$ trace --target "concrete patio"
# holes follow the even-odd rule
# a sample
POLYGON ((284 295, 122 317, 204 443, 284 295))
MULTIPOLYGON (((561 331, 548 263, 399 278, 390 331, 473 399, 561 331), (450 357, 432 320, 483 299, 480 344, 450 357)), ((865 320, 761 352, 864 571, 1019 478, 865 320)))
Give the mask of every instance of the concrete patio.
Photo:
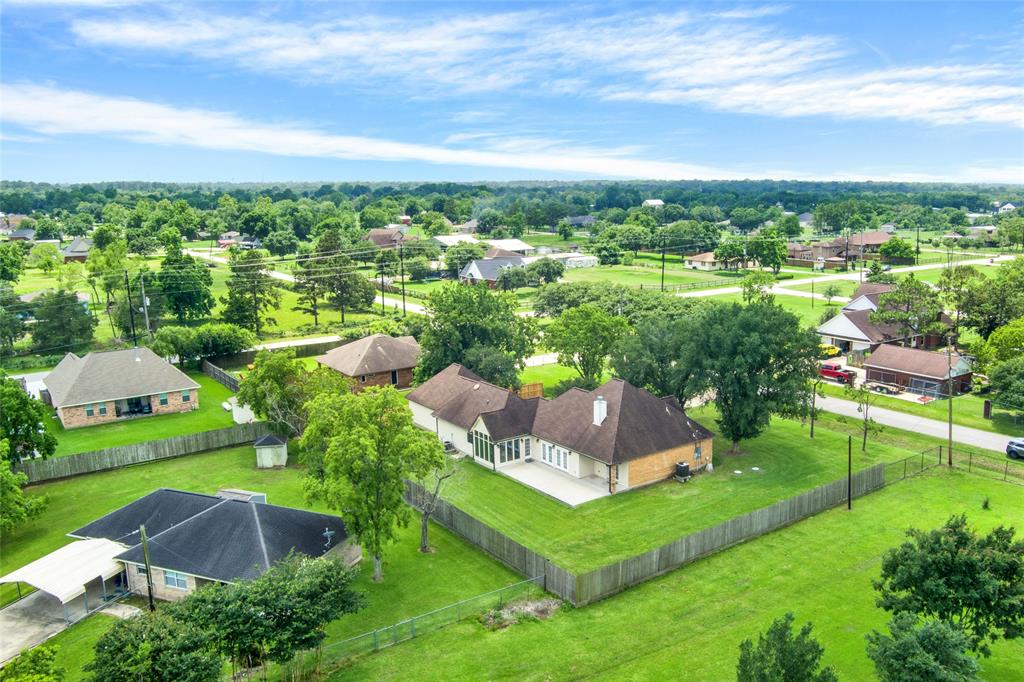
POLYGON ((593 476, 580 479, 540 462, 520 462, 501 468, 498 472, 561 502, 573 507, 610 495, 607 484, 603 479, 593 476))

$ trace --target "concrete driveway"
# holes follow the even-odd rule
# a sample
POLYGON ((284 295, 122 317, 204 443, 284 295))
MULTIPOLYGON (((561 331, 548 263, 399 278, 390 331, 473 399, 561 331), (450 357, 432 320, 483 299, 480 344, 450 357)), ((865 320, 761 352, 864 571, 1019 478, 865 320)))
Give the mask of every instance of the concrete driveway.
POLYGON ((18 379, 24 379, 26 382, 26 389, 29 394, 38 399, 40 391, 45 388, 42 380, 51 372, 46 371, 11 375, 11 378, 18 379))
POLYGON ((64 620, 63 607, 58 599, 41 591, 36 591, 24 598, 0 610, 0 662, 4 662, 17 655, 25 649, 36 646, 65 629, 66 625, 64 620))

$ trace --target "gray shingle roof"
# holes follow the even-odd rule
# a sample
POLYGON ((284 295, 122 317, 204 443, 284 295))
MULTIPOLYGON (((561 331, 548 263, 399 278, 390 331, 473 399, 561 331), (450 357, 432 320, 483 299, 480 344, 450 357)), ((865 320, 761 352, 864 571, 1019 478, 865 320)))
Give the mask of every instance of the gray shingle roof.
POLYGON ((375 334, 351 342, 333 349, 322 355, 316 357, 317 362, 350 377, 381 372, 416 367, 420 353, 420 346, 412 336, 394 337, 384 334, 375 334))
POLYGON ((523 257, 518 256, 512 257, 502 257, 482 259, 472 261, 462 268, 459 274, 460 278, 468 277, 472 266, 475 265, 484 280, 489 281, 496 281, 503 270, 510 267, 522 267, 525 265, 523 257))
POLYGON ((152 566, 226 582, 255 578, 292 551, 316 558, 346 540, 347 534, 343 521, 336 516, 266 504, 165 489, 160 489, 72 533, 75 537, 104 537, 129 545, 129 549, 116 558, 129 563, 143 564, 142 550, 136 534, 125 534, 126 529, 138 530, 139 524, 146 524, 152 566), (325 530, 331 533, 329 545, 325 530))
POLYGON ((132 349, 90 353, 81 358, 70 352, 43 380, 54 406, 59 407, 185 390, 198 390, 200 385, 146 347, 132 349))
POLYGON ((61 252, 64 257, 82 257, 87 256, 92 246, 92 241, 84 237, 76 237, 73 241, 66 246, 61 252))

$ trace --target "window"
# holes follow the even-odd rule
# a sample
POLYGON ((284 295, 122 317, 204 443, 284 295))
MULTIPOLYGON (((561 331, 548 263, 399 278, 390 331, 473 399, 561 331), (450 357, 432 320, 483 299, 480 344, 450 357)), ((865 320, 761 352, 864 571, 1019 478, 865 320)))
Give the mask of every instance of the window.
POLYGON ((498 445, 499 455, 499 463, 506 463, 521 459, 521 439, 513 439, 515 440, 504 441, 498 445))
POLYGON ((159 405, 164 406, 168 405, 168 394, 164 393, 160 393, 162 394, 159 394, 159 405))
POLYGON ((542 461, 555 467, 564 470, 568 470, 568 458, 569 452, 562 448, 552 445, 546 443, 542 443, 542 453, 541 457, 542 461))
POLYGON ((699 460, 702 459, 702 447, 699 442, 695 447, 694 456, 695 460, 699 460))
POLYGON ((164 570, 164 580, 165 586, 177 589, 187 589, 187 579, 185 574, 172 571, 168 571, 164 570))
POLYGON ((183 390, 181 394, 181 398, 182 402, 190 402, 190 391, 188 390, 183 390))
POLYGON ((397 385, 398 381, 398 375, 397 370, 391 370, 391 375, 390 380, 392 385, 397 385))
POLYGON ((103 403, 99 404, 98 412, 100 416, 105 416, 107 413, 107 408, 106 403, 103 403))
POLYGON ((488 435, 473 431, 473 448, 475 457, 493 463, 494 459, 494 448, 491 440, 488 435))
POLYGON ((88 417, 93 417, 94 415, 94 407, 92 404, 89 404, 85 405, 85 415, 88 417))
POLYGON ((364 374, 365 375, 360 375, 359 380, 361 383, 365 383, 366 381, 366 375, 364 374))
POLYGON ((136 571, 138 575, 147 575, 147 571, 145 567, 140 565, 136 567, 136 571))

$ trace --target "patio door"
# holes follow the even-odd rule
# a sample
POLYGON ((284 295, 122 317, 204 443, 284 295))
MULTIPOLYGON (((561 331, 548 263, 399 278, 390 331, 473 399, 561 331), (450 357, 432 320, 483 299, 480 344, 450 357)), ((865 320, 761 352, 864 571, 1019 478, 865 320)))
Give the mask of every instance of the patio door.
POLYGON ((551 445, 546 443, 542 443, 542 461, 561 470, 568 470, 568 451, 557 446, 551 445))

